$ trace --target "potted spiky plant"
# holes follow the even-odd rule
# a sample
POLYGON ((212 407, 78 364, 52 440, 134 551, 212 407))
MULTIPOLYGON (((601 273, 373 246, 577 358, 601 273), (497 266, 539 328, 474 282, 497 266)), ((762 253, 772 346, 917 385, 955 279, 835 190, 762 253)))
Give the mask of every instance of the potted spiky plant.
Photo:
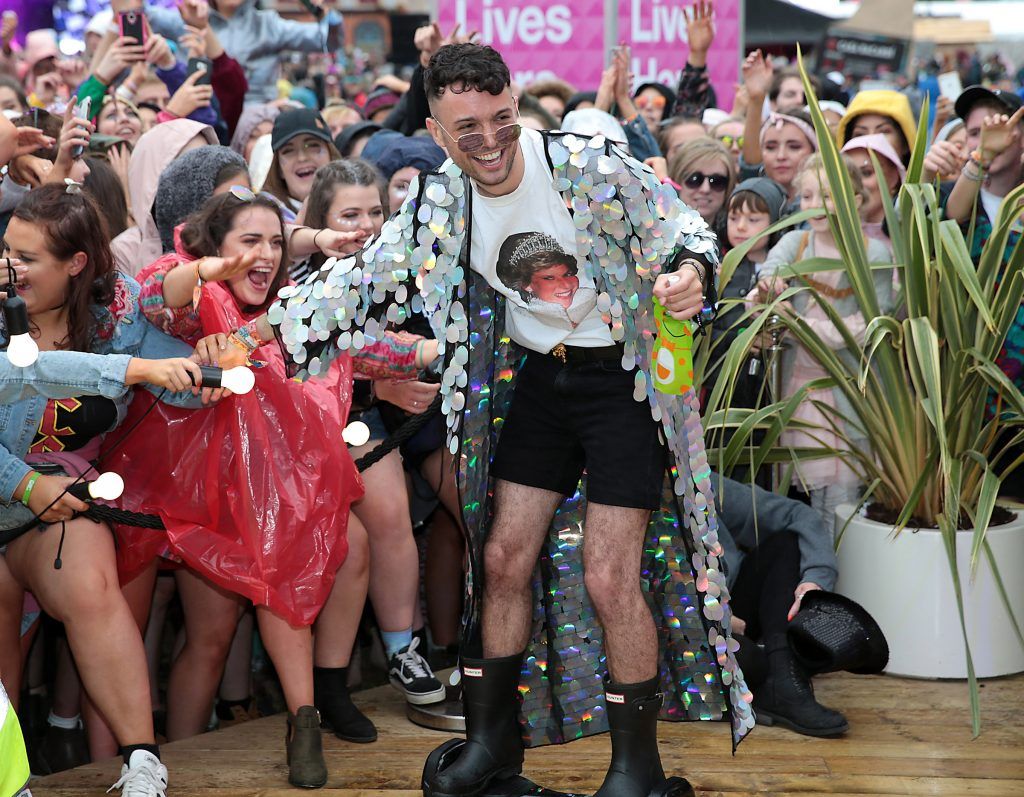
MULTIPOLYGON (((783 276, 794 277, 837 268, 845 269, 862 315, 870 322, 861 341, 810 284, 798 280, 776 299, 750 310, 735 326, 743 329, 724 352, 707 345, 697 356, 698 371, 713 363, 721 373, 707 401, 705 420, 712 459, 724 473, 741 463, 757 468, 770 463, 839 456, 856 471, 865 489, 862 504, 840 509, 837 534, 841 591, 861 603, 878 619, 890 642, 892 674, 968 678, 975 735, 981 730, 976 678, 1024 671, 1024 638, 1019 621, 1024 615, 1024 521, 996 505, 1002 480, 1019 464, 1006 456, 1006 445, 1024 442, 1024 396, 995 363, 1024 296, 1024 245, 1007 246, 1024 197, 1024 185, 1008 196, 976 266, 960 226, 942 215, 936 186, 919 182, 928 139, 924 121, 918 131, 907 179, 895 201, 884 198, 888 231, 901 287, 897 309, 883 315, 874 290, 863 231, 848 172, 816 102, 810 105, 834 207, 829 218, 842 261, 814 259, 790 266, 783 276), (729 407, 734 383, 769 319, 783 327, 789 344, 803 346, 828 375, 789 397, 769 397, 759 410, 729 407), (842 452, 823 446, 792 450, 778 445, 782 431, 798 429, 813 434, 816 429, 792 417, 809 391, 825 387, 840 391, 854 417, 842 417, 832 408, 828 429, 846 443, 842 452), (781 311, 780 305, 798 292, 807 292, 830 318, 855 358, 842 358, 800 318, 781 311), (994 394, 999 425, 988 408, 994 394)), ((720 277, 726 282, 754 240, 726 255, 720 277)), ((764 234, 799 223, 813 211, 785 220, 764 234)), ((805 93, 814 95, 805 73, 805 93)), ((880 185, 886 184, 876 161, 880 185)))

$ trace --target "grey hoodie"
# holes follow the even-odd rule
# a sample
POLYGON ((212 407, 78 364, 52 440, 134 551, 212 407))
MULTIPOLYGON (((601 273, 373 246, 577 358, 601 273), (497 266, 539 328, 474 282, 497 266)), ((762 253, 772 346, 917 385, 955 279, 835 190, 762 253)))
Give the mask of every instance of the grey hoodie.
MULTIPOLYGON (((254 0, 247 0, 231 17, 225 17, 211 8, 209 17, 210 25, 226 52, 243 67, 249 86, 245 99, 246 105, 273 102, 278 96, 276 83, 280 73, 280 60, 283 51, 326 52, 329 13, 318 24, 285 20, 272 10, 257 10, 254 0)), ((184 25, 179 11, 147 4, 146 13, 153 30, 167 38, 177 40, 184 32, 184 25)))
POLYGON ((711 477, 714 490, 719 522, 718 535, 724 550, 727 582, 731 590, 734 585, 745 555, 770 536, 777 533, 788 531, 797 534, 800 554, 801 582, 814 582, 829 592, 834 589, 838 573, 837 559, 832 544, 831 534, 822 523, 819 514, 812 508, 798 501, 712 473, 711 477))

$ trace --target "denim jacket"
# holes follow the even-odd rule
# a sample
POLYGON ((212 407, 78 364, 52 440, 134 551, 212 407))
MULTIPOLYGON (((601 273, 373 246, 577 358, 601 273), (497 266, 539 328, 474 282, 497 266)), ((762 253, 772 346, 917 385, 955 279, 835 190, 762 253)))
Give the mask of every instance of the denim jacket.
MULTIPOLYGON (((36 434, 48 400, 86 395, 101 395, 114 401, 117 407, 117 421, 113 429, 124 420, 133 392, 124 382, 129 360, 135 356, 156 359, 189 356, 193 350, 187 345, 159 331, 145 319, 138 305, 139 285, 129 277, 118 273, 114 301, 109 307, 95 306, 96 328, 91 353, 67 352, 41 352, 35 365, 23 369, 11 366, 5 354, 0 353, 0 501, 10 503, 19 484, 32 469, 24 460, 36 434)), ((164 402, 183 407, 201 407, 201 399, 187 392, 163 395, 164 402)), ((161 388, 146 386, 153 394, 160 394, 161 388)))

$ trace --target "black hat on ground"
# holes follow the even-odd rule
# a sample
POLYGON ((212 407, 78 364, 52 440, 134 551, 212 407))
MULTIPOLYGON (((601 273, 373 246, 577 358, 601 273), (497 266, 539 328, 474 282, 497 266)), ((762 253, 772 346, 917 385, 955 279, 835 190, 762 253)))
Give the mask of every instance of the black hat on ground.
POLYGON ((333 144, 329 127, 317 110, 306 108, 298 108, 284 111, 278 115, 274 121, 271 140, 271 148, 275 153, 289 141, 299 135, 310 135, 320 139, 326 143, 333 144))
POLYGON ((965 120, 975 106, 982 101, 1004 107, 1007 114, 1012 114, 1022 107, 1022 99, 1014 92, 988 88, 978 85, 968 87, 959 95, 954 106, 957 116, 965 120))
POLYGON ((811 590, 804 594, 799 612, 789 625, 787 633, 790 647, 796 657, 811 675, 839 671, 847 671, 859 674, 875 674, 881 672, 888 662, 889 650, 884 634, 872 616, 860 605, 844 596, 822 590, 811 590))

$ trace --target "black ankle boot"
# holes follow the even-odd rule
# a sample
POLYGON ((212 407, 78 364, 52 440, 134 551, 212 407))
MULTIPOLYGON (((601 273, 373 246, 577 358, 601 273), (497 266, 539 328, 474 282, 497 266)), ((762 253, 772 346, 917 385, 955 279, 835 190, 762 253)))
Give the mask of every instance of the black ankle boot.
POLYGON ((457 758, 450 766, 429 776, 426 784, 432 797, 470 797, 481 793, 491 782, 515 776, 521 772, 524 758, 523 744, 518 720, 519 702, 518 688, 522 663, 522 654, 507 657, 490 659, 462 659, 463 700, 467 729, 466 742, 457 758))
POLYGON ((352 701, 347 684, 348 668, 326 668, 314 667, 314 703, 320 713, 322 727, 333 732, 340 739, 356 743, 369 743, 377 740, 377 731, 372 721, 361 712, 352 701))
MULTIPOLYGON (((647 797, 665 778, 657 743, 657 717, 663 701, 659 688, 660 679, 656 677, 648 681, 634 684, 615 684, 607 681, 605 687, 607 713, 612 745, 611 762, 604 781, 594 797, 647 797)), ((683 779, 673 779, 675 787, 672 793, 678 797, 692 797, 693 791, 683 779)))
POLYGON ((31 758, 33 774, 47 775, 75 768, 89 763, 90 757, 84 731, 80 728, 66 729, 48 725, 45 733, 33 751, 31 758))
POLYGON ((293 785, 304 788, 321 788, 327 781, 328 775, 325 761, 323 756, 319 714, 313 706, 301 706, 295 715, 288 713, 286 737, 287 763, 289 767, 288 782, 293 785))
POLYGON ((769 666, 769 678, 754 693, 753 704, 758 722, 767 725, 781 725, 801 734, 818 737, 828 737, 840 735, 848 730, 848 723, 843 715, 820 704, 815 699, 809 676, 793 655, 785 634, 771 634, 764 640, 769 666))

